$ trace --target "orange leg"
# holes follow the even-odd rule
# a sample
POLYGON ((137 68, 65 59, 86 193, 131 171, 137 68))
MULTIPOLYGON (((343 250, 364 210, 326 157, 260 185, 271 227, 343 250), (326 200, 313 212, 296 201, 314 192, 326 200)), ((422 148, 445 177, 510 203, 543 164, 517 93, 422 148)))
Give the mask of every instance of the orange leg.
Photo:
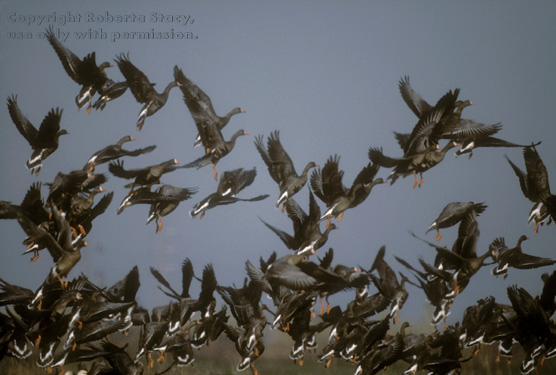
POLYGON ((416 187, 418 182, 417 178, 417 174, 418 173, 414 172, 414 180, 413 189, 416 187))
POLYGON ((288 322, 286 322, 286 324, 283 329, 285 331, 283 332, 288 332, 290 328, 290 323, 288 322))
POLYGON ((340 213, 337 218, 338 222, 340 222, 343 217, 344 213, 345 212, 340 213))
POLYGON ((160 217, 158 217, 157 220, 157 226, 156 233, 160 232, 162 228, 163 225, 160 217))
POLYGON ((327 230, 330 226, 331 224, 331 217, 332 219, 331 215, 328 215, 328 220, 326 226, 327 230))
POLYGON ((63 290, 65 289, 64 287, 64 283, 61 277, 59 276, 61 275, 57 275, 57 277, 60 283, 62 291, 63 290))
POLYGON ((37 252, 39 251, 35 252, 35 256, 30 259, 30 262, 35 262, 39 257, 39 252, 37 252))
POLYGON ((325 368, 329 368, 331 364, 332 359, 332 355, 331 354, 325 364, 325 368))
POLYGON ((212 166, 213 168, 214 174, 214 178, 215 180, 219 179, 217 177, 217 172, 215 166, 215 164, 213 164, 212 166))
POLYGON ((420 177, 421 177, 419 183, 419 189, 423 184, 424 180, 421 172, 420 177))
POLYGON ((442 237, 442 236, 439 230, 437 230, 437 236, 435 237, 436 241, 440 241, 442 237))
POLYGON ((538 231, 540 222, 539 221, 536 217, 535 219, 535 223, 536 221, 535 227, 533 229, 534 233, 536 233, 537 235, 538 231))
POLYGON ((165 360, 164 349, 163 351, 162 349, 161 354, 157 361, 159 363, 163 363, 165 360))

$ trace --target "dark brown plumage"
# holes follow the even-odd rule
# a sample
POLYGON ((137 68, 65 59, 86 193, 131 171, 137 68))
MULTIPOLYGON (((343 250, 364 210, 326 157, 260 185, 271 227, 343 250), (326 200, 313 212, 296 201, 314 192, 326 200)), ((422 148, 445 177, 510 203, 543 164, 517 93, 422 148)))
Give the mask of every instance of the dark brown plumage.
POLYGON ((87 163, 84 168, 90 171, 94 171, 95 165, 106 163, 124 156, 130 156, 135 157, 153 151, 156 147, 156 145, 152 145, 144 148, 133 150, 126 150, 122 148, 124 143, 132 141, 136 141, 134 137, 128 135, 123 137, 119 140, 115 144, 109 145, 98 151, 93 154, 89 159, 87 163))
POLYGON ((385 183, 382 178, 374 178, 380 168, 378 164, 374 163, 370 163, 361 170, 354 180, 350 188, 345 187, 342 182, 344 171, 339 169, 339 162, 340 158, 337 154, 329 157, 323 168, 313 171, 310 182, 315 195, 321 199, 326 205, 328 209, 322 216, 321 220, 328 219, 327 226, 329 228, 332 217, 337 217, 340 222, 344 212, 348 209, 356 207, 364 201, 369 195, 373 187, 378 184, 385 183))
POLYGON ((59 141, 59 136, 66 134, 70 134, 64 129, 60 129, 60 123, 63 110, 57 108, 50 111, 43 120, 38 130, 33 125, 22 113, 17 104, 17 96, 8 97, 8 110, 13 121, 21 135, 26 139, 34 151, 26 164, 27 168, 32 170, 32 172, 38 175, 42 166, 42 161, 58 149, 59 141))
MULTIPOLYGON (((183 94, 185 104, 186 104, 197 127, 202 127, 207 126, 204 124, 214 124, 218 130, 222 130, 234 115, 245 112, 245 110, 239 107, 234 108, 224 116, 218 116, 213 107, 212 102, 209 96, 193 82, 187 78, 181 69, 176 66, 174 68, 174 79, 179 83, 179 87, 183 94)), ((201 137, 199 133, 194 143, 195 148, 201 144, 201 137)))
POLYGON ((297 192, 301 190, 306 183, 309 169, 319 166, 314 162, 309 162, 305 167, 300 175, 297 174, 292 160, 281 144, 279 137, 279 131, 274 131, 269 137, 267 141, 267 146, 265 149, 262 136, 256 136, 255 145, 267 167, 270 175, 275 182, 279 185, 280 190, 280 194, 276 204, 276 208, 285 203, 287 199, 294 196, 297 192))
POLYGON ((194 167, 198 169, 212 163, 214 175, 214 179, 217 180, 218 176, 215 166, 221 159, 230 153, 235 146, 236 140, 239 136, 248 135, 250 134, 242 129, 233 134, 229 141, 225 141, 221 133, 214 124, 203 123, 202 127, 198 127, 199 133, 201 135, 201 139, 206 151, 205 155, 183 166, 182 168, 192 168, 194 167))
POLYGON ((146 166, 148 167, 126 170, 123 166, 123 161, 110 162, 108 169, 114 176, 127 179, 134 179, 134 182, 130 186, 132 187, 150 185, 160 183, 160 177, 164 174, 176 170, 175 165, 181 163, 176 159, 171 159, 156 165, 146 166))
POLYGON ((107 77, 104 69, 113 66, 108 62, 104 62, 97 67, 95 52, 88 54, 85 58, 81 59, 61 43, 54 35, 52 27, 46 30, 46 37, 54 49, 60 60, 66 73, 77 83, 83 87, 76 97, 75 101, 79 109, 83 108, 84 106, 88 105, 87 112, 90 112, 91 102, 92 98, 97 91, 101 90, 107 81, 107 77))
POLYGON ((482 203, 475 203, 471 201, 469 202, 452 202, 446 205, 435 220, 428 228, 426 232, 427 233, 432 230, 437 230, 436 240, 440 242, 441 236, 440 229, 450 227, 458 223, 468 215, 472 215, 477 216, 485 210, 487 206, 482 203))
POLYGON ((228 205, 236 202, 243 201, 251 202, 266 199, 269 195, 267 194, 261 195, 251 198, 241 198, 234 196, 238 193, 253 183, 256 175, 256 169, 246 170, 239 168, 231 171, 225 171, 220 178, 219 184, 216 192, 209 195, 194 205, 193 209, 189 211, 190 216, 193 218, 200 214, 200 218, 203 218, 207 210, 220 205, 228 205))
POLYGON ((534 233, 538 232, 539 225, 545 223, 550 224, 552 220, 556 220, 553 214, 552 206, 555 198, 550 190, 547 170, 534 145, 523 148, 523 156, 525 161, 526 171, 525 173, 518 167, 507 157, 506 157, 519 180, 521 189, 524 195, 534 204, 529 214, 528 223, 535 221, 534 233))
POLYGON ((267 223, 261 219, 264 224, 276 234, 289 249, 303 252, 309 249, 315 251, 322 247, 328 239, 328 236, 331 230, 336 229, 336 225, 332 224, 322 233, 320 229, 321 212, 312 192, 310 190, 309 195, 309 214, 306 214, 303 210, 293 198, 288 198, 286 202, 286 210, 290 219, 293 223, 294 232, 293 236, 267 223))
POLYGON ((116 58, 116 62, 122 74, 125 78, 130 89, 137 102, 141 103, 144 105, 139 114, 136 125, 139 132, 141 130, 147 117, 151 116, 162 108, 168 99, 170 90, 179 84, 175 81, 171 81, 165 88, 162 93, 158 93, 154 88, 154 84, 150 82, 146 75, 131 62, 128 55, 122 54, 116 58))

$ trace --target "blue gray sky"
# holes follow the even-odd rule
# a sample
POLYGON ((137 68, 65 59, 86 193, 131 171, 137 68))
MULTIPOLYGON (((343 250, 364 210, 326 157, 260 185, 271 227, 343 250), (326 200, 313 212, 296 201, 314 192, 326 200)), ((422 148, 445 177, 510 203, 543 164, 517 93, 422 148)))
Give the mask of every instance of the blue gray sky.
MULTIPOLYGON (((83 272, 98 284, 110 286, 138 264, 142 283, 137 300, 148 308, 167 302, 148 269, 156 266, 175 286, 180 286, 180 263, 189 256, 198 275, 206 263, 213 263, 220 285, 242 284, 246 259, 255 262, 275 251, 282 256, 290 251, 257 218, 292 233, 291 221, 273 206, 279 193, 252 141, 279 128, 281 141, 299 170, 311 159, 322 166, 330 155, 339 154, 346 186, 351 183, 361 168, 368 163, 367 150, 380 145, 388 156, 402 155, 392 132, 410 132, 417 120, 398 94, 398 79, 409 74, 413 88, 432 104, 450 89, 461 88, 460 97, 477 103, 465 110, 463 117, 486 123, 502 123, 498 137, 517 143, 543 142, 537 149, 556 185, 556 149, 550 145, 556 137, 553 118, 556 56, 555 2, 547 1, 526 2, 394 1, 213 1, 208 3, 176 1, 138 3, 124 2, 2 1, 0 99, 16 94, 20 108, 37 127, 51 107, 64 108, 61 125, 71 133, 61 138, 59 150, 46 160, 38 178, 24 167, 32 149, 14 127, 4 104, 0 132, 0 199, 19 203, 34 181, 51 182, 58 171, 80 169, 94 152, 128 134, 137 138, 128 148, 159 146, 150 154, 124 160, 125 168, 136 168, 176 158, 184 164, 199 157, 203 151, 191 147, 197 131, 179 90, 174 88, 164 109, 148 119, 140 133, 134 127, 141 107, 129 92, 100 111, 78 112, 73 100, 80 87, 68 77, 50 44, 39 36, 51 24, 69 36, 63 43, 81 58, 95 50, 98 62, 111 61, 122 52, 162 90, 173 78, 172 69, 176 64, 211 97, 216 111, 222 115, 239 105, 247 112, 233 118, 223 132, 226 139, 241 127, 252 134, 238 139, 235 150, 218 164, 218 171, 257 167, 256 182, 241 193, 242 198, 268 193, 271 197, 261 202, 237 204, 208 211, 201 221, 187 215, 194 203, 217 189, 210 168, 182 170, 164 176, 163 181, 180 187, 199 187, 198 194, 164 219, 162 232, 156 235, 154 225, 146 226, 148 206, 133 206, 116 216, 116 208, 124 197, 126 181, 110 175, 105 164, 96 169, 110 177, 104 187, 116 194, 110 208, 96 220, 81 261, 69 275, 73 278, 83 272), (195 40, 111 40, 117 33, 151 31, 194 34, 195 40), (107 39, 76 39, 76 33, 100 29, 107 34, 107 39), (51 16, 81 15, 81 22, 55 23, 39 16, 51 16), (183 17, 165 18, 163 22, 152 22, 151 14, 188 16, 195 21, 183 26, 183 17), (12 32, 31 33, 32 39, 11 40, 12 32), (110 17, 127 15, 136 22, 110 22, 110 17)), ((443 163, 425 173, 422 189, 412 189, 412 177, 376 187, 366 202, 346 214, 326 246, 335 248, 335 262, 370 267, 379 247, 386 244, 386 259, 395 270, 406 271, 392 258, 395 254, 416 265, 419 256, 432 263, 436 252, 407 234, 409 229, 421 236, 447 203, 455 201, 485 202, 489 207, 478 219, 481 233, 477 251, 482 254, 496 237, 504 237, 511 247, 522 233, 532 238, 523 244, 524 251, 540 256, 555 257, 556 231, 553 225, 535 235, 526 220, 531 204, 522 194, 517 180, 504 155, 524 169, 521 149, 476 149, 473 158, 447 156, 443 163)), ((0 222, 0 278, 35 290, 52 267, 52 258, 45 252, 35 264, 22 255, 24 234, 15 221, 0 222)), ((460 320, 463 308, 490 294, 507 303, 506 288, 516 282, 535 294, 541 291, 540 273, 553 270, 511 271, 506 280, 493 278, 488 267, 481 270, 454 303, 450 320, 460 320)), ((409 286, 410 297, 400 317, 411 321, 430 320, 422 291, 409 286)), ((450 248, 458 233, 456 227, 444 230, 441 243, 450 248)), ((307 186, 296 196, 302 207, 308 208, 307 186)), ((110 79, 124 79, 116 66, 107 71, 110 79)), ((382 168, 377 175, 385 178, 391 171, 382 168)), ((342 301, 353 298, 349 291, 342 301)))

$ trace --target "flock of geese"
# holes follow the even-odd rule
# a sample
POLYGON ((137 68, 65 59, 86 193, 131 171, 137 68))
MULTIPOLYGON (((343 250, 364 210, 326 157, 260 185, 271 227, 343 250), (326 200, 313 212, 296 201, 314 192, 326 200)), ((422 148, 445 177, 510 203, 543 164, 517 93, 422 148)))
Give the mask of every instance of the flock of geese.
MULTIPOLYGON (((57 40, 50 28, 47 37, 68 75, 82 88, 74 99, 79 108, 101 110, 128 90, 142 106, 137 119, 137 131, 165 105, 172 89, 178 86, 199 133, 194 145, 203 147, 202 157, 183 165, 175 159, 137 169, 125 169, 123 157, 137 157, 153 151, 156 146, 130 150, 123 147, 135 138, 127 136, 93 154, 82 169, 59 173, 48 186, 48 194, 44 200, 40 181, 31 185, 20 205, 0 200, 0 218, 17 220, 26 235, 24 252, 36 260, 46 248, 54 263, 51 271, 35 291, 0 280, 0 328, 0 357, 34 358, 37 366, 49 370, 78 362, 83 374, 138 374, 156 367, 160 374, 175 366, 189 366, 195 361, 194 352, 223 335, 233 342, 239 357, 237 371, 249 369, 256 375, 255 362, 266 349, 262 338, 268 327, 288 333, 293 343, 288 357, 302 365, 305 351, 317 348, 316 335, 324 331, 328 341, 317 357, 327 368, 335 357, 355 364, 355 374, 374 374, 399 360, 407 363, 406 375, 422 370, 432 374, 457 374, 484 344, 498 343, 500 355, 510 357, 518 344, 523 352, 522 373, 531 373, 547 359, 556 356, 556 326, 552 316, 556 308, 556 270, 542 275, 542 293, 535 297, 522 287, 511 286, 506 290, 511 304, 499 303, 489 296, 468 307, 459 323, 445 326, 452 303, 484 265, 493 265, 492 275, 505 277, 513 268, 524 269, 552 266, 556 261, 529 254, 521 248, 527 236, 521 236, 514 247, 507 246, 503 237, 495 239, 484 254, 477 254, 478 218, 487 207, 483 202, 453 202, 447 205, 427 230, 437 232, 436 240, 440 241, 442 229, 459 225, 457 240, 450 249, 414 236, 437 250, 433 264, 420 259, 418 266, 396 257, 408 272, 397 275, 385 259, 386 248, 382 246, 368 269, 335 263, 333 249, 320 250, 347 210, 364 203, 375 186, 395 182, 399 177, 414 176, 414 187, 423 185, 423 174, 441 162, 450 149, 457 148, 456 155, 469 154, 477 147, 522 147, 526 171, 508 159, 525 195, 533 204, 528 220, 535 223, 534 231, 556 219, 556 197, 550 191, 547 172, 535 145, 518 145, 493 136, 502 129, 500 124, 489 125, 462 118, 462 111, 473 102, 458 100, 459 89, 450 90, 432 106, 413 90, 406 76, 398 84, 403 99, 418 118, 411 134, 394 133, 402 150, 397 157, 386 156, 380 147, 369 148, 369 161, 349 187, 344 185, 339 155, 332 155, 322 167, 310 160, 299 174, 281 141, 279 131, 255 137, 255 146, 278 188, 276 207, 284 210, 293 223, 293 235, 264 222, 291 251, 279 257, 276 252, 257 263, 246 260, 246 277, 242 287, 219 285, 212 264, 206 265, 198 277, 189 258, 182 261, 182 288, 174 288, 159 270, 150 268, 169 302, 150 311, 138 305, 135 299, 140 284, 137 266, 113 286, 98 285, 83 274, 68 280, 72 269, 80 259, 95 220, 109 208, 114 192, 105 193, 95 205, 95 198, 104 191, 105 174, 96 172, 98 166, 108 163, 108 171, 118 178, 129 180, 129 190, 117 209, 118 214, 133 204, 149 205, 148 222, 156 222, 156 232, 162 231, 162 218, 197 193, 197 189, 161 184, 161 177, 178 169, 211 166, 218 181, 217 163, 234 149, 237 137, 249 134, 241 128, 226 141, 222 132, 233 116, 246 111, 237 107, 224 116, 217 116, 209 97, 176 66, 173 80, 160 93, 125 53, 114 59, 125 80, 116 83, 105 74, 108 62, 97 65, 94 51, 82 59, 57 40), (435 328, 430 334, 407 333, 408 322, 398 324, 400 312, 408 296, 407 285, 421 289, 434 309, 431 321, 435 328), (345 290, 354 290, 354 298, 345 306, 329 306, 328 297, 345 290), (293 199, 306 185, 310 185, 308 213, 293 199), (200 282, 201 290, 197 298, 189 293, 191 282, 200 282), (140 330, 140 341, 126 340, 126 333, 135 329, 140 330), (376 177, 381 167, 393 170, 386 178, 376 177), (270 296, 273 305, 262 304, 261 295, 270 296), (322 213, 317 199, 327 206, 322 213)), ((61 129, 62 109, 52 108, 37 129, 25 116, 14 95, 7 99, 8 111, 18 131, 29 143, 33 151, 25 166, 37 175, 67 130, 61 129)), ((241 201, 258 201, 268 198, 268 194, 244 199, 236 196, 255 181, 256 171, 241 168, 221 173, 216 191, 195 204, 189 215, 202 218, 208 209, 241 201)))

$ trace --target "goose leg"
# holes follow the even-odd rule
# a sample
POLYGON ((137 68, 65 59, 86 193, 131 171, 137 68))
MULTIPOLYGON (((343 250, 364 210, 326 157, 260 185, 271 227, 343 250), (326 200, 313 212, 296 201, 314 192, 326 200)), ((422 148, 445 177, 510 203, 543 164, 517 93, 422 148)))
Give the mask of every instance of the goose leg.
POLYGON ((412 173, 414 174, 414 180, 413 189, 415 189, 415 187, 416 187, 418 183, 417 176, 417 172, 412 173))
POLYGON ((219 179, 217 177, 217 172, 215 166, 215 164, 212 164, 213 169, 214 173, 214 178, 215 180, 219 179))
POLYGON ((160 357, 157 360, 158 363, 163 363, 165 361, 165 357, 164 350, 162 350, 161 353, 160 357))
POLYGON ((30 259, 30 262, 35 262, 39 257, 39 252, 37 252, 39 251, 35 252, 35 256, 30 259))
POLYGON ((437 232, 437 237, 436 235, 435 239, 437 242, 441 240, 442 236, 442 235, 438 229, 437 232))
POLYGON ((330 215, 328 215, 328 220, 326 226, 327 229, 330 227, 331 223, 332 216, 330 215))
POLYGON ((57 279, 59 280, 61 287, 62 290, 64 290, 64 283, 61 277, 59 276, 61 275, 57 275, 57 279))
POLYGON ((420 173, 420 177, 419 186, 418 184, 419 188, 422 186, 422 185, 424 181, 422 174, 423 173, 420 173))
POLYGON ((156 233, 160 232, 162 228, 163 225, 160 217, 158 217, 157 220, 157 226, 156 233))

